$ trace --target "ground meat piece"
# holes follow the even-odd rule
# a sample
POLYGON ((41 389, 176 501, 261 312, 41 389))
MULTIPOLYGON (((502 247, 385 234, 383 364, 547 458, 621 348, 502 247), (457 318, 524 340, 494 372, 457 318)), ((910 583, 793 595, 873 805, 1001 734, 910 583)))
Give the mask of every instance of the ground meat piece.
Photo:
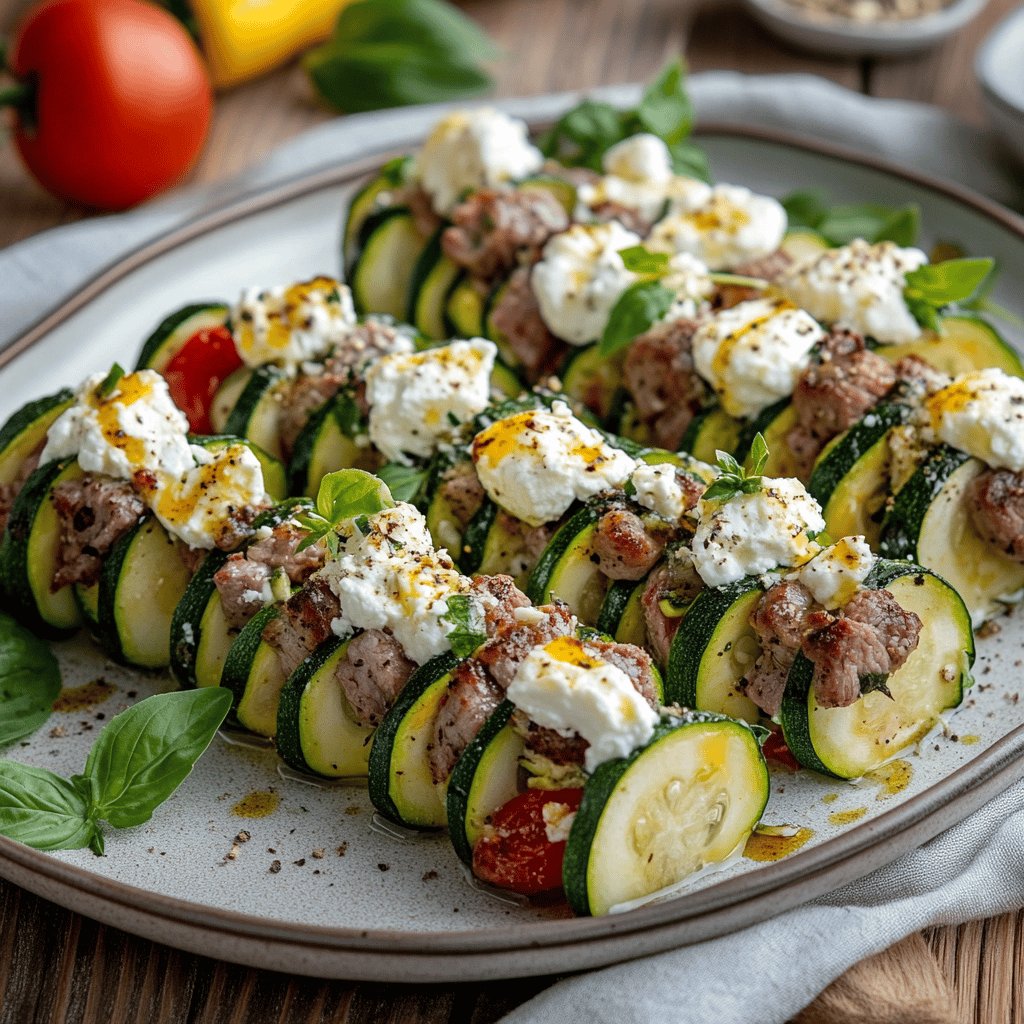
POLYGON ((703 583, 689 560, 671 556, 653 571, 645 587, 641 600, 648 644, 660 665, 666 664, 672 641, 682 621, 682 616, 667 616, 659 605, 661 601, 670 595, 682 606, 695 597, 703 587, 703 583))
POLYGON ((606 200, 589 208, 596 219, 603 222, 616 221, 628 230, 643 237, 647 235, 655 222, 638 209, 622 203, 610 200, 606 200))
POLYGON ((912 652, 917 648, 922 627, 921 618, 914 612, 903 608, 889 590, 883 589, 860 590, 841 610, 845 618, 871 626, 877 633, 890 659, 889 672, 894 672, 903 666, 912 652))
POLYGON ((502 691, 506 690, 514 678, 520 664, 533 648, 556 638, 573 635, 576 622, 567 607, 561 604, 541 606, 538 610, 544 616, 535 622, 519 622, 486 642, 476 653, 474 658, 489 674, 502 691))
POLYGON ((657 708, 659 704, 654 678, 652 659, 646 651, 634 645, 629 644, 596 640, 588 640, 583 643, 584 649, 590 654, 617 667, 629 677, 635 688, 653 708, 657 708))
POLYGON ((260 538, 249 545, 245 553, 247 559, 262 563, 272 569, 280 568, 285 570, 291 583, 301 584, 323 565, 326 553, 325 543, 321 540, 299 551, 299 547, 307 535, 306 531, 290 522, 284 522, 273 527, 270 536, 260 538))
POLYGON ((965 495, 971 521, 979 536, 1015 561, 1024 563, 1024 474, 1001 469, 982 472, 969 483, 965 495))
POLYGON ((177 544, 177 551, 182 563, 190 575, 194 575, 204 562, 209 552, 203 549, 192 548, 180 541, 177 544))
POLYGON ((455 208, 451 217, 453 224, 442 233, 442 250, 452 261, 475 277, 490 280, 515 268, 520 261, 535 262, 543 246, 552 235, 568 228, 569 221, 565 210, 552 193, 545 190, 506 189, 500 190, 484 188, 474 192, 455 208))
POLYGON ((825 627, 805 636, 802 646, 803 652, 814 664, 813 687, 816 701, 820 706, 828 708, 849 706, 861 697, 860 676, 868 674, 887 674, 890 670, 890 659, 879 633, 870 625, 845 617, 838 617, 825 627))
POLYGON ((267 565, 248 559, 242 552, 230 555, 214 575, 213 579, 220 598, 221 608, 230 628, 240 629, 264 606, 263 595, 264 586, 269 583, 273 571, 267 565))
POLYGON ((589 742, 577 734, 567 737, 552 729, 538 725, 530 720, 521 712, 517 711, 514 716, 519 731, 523 734, 525 745, 531 752, 546 758, 558 765, 583 765, 589 742))
POLYGON ((128 483, 89 475, 57 485, 51 494, 59 522, 60 540, 57 551, 56 570, 50 587, 53 592, 71 584, 78 583, 88 586, 98 581, 103 560, 114 544, 140 521, 145 513, 145 507, 128 483))
POLYGON ((331 622, 340 615, 340 603, 325 580, 314 576, 282 606, 280 613, 269 621, 264 631, 264 639, 276 650, 285 674, 290 675, 299 664, 322 643, 332 635, 331 622))
POLYGON ((416 666, 406 656, 399 642, 388 631, 373 629, 357 635, 349 643, 345 656, 338 661, 335 676, 360 724, 369 727, 376 727, 391 708, 416 666))
POLYGON ((394 197, 394 204, 407 206, 412 214, 417 229, 424 239, 430 238, 442 224, 442 219, 434 210, 429 194, 420 186, 416 183, 411 183, 400 190, 396 190, 394 197))
POLYGON ((293 381, 282 404, 279 422, 280 441, 286 454, 290 454, 299 435, 314 413, 335 396, 345 382, 346 377, 324 372, 317 374, 301 374, 293 381))
POLYGON ((611 509, 603 514, 597 522, 593 539, 593 545, 600 569, 603 574, 613 580, 638 580, 644 577, 661 557, 667 538, 648 531, 637 514, 627 509, 611 509))
POLYGON ((815 602, 809 591, 796 581, 783 581, 767 589, 760 599, 751 619, 751 625, 757 634, 763 648, 781 647, 793 652, 797 651, 808 628, 819 627, 827 623, 817 621, 810 625, 807 620, 815 610, 815 602))
POLYGON ((769 716, 775 716, 781 708, 782 700, 794 654, 790 653, 788 662, 778 660, 776 652, 763 651, 743 684, 743 689, 747 697, 769 716))
POLYGON ((215 546, 221 550, 232 551, 252 536, 253 532, 252 523, 259 513, 265 510, 270 505, 259 505, 255 506, 229 507, 227 519, 215 538, 215 546))
POLYGON ((40 455, 46 443, 44 439, 23 461, 19 467, 13 479, 8 483, 0 485, 0 536, 5 531, 11 508, 29 476, 38 468, 40 455))
POLYGON ((473 576, 471 592, 483 599, 485 614, 485 626, 488 637, 494 637, 499 633, 512 627, 516 624, 515 609, 530 606, 529 598, 519 590, 511 576, 505 575, 483 576, 473 576))
MULTIPOLYGON (((780 249, 770 255, 738 265, 732 272, 736 275, 773 282, 779 279, 792 264, 794 259, 784 250, 780 249)), ((741 302, 763 297, 764 293, 761 289, 744 287, 736 285, 721 285, 718 290, 715 304, 722 308, 729 308, 741 302)))
POLYGON ((434 734, 429 753, 432 775, 435 782, 440 782, 448 778, 458 759, 503 700, 503 693, 488 676, 485 670, 473 658, 460 664, 453 673, 451 681, 440 705, 434 724, 434 734))
POLYGON ((894 372, 899 381, 913 385, 924 391, 931 391, 938 390, 950 382, 948 376, 937 370, 923 359, 915 355, 908 355, 900 358, 894 365, 894 372))
POLYGON ((441 479, 440 488, 441 497, 447 502, 452 512, 464 529, 479 510, 485 498, 485 493, 472 462, 467 460, 458 463, 445 471, 441 479))
POLYGON ((543 524, 533 527, 499 509, 496 521, 508 536, 517 538, 519 542, 517 552, 521 557, 526 566, 525 572, 530 571, 538 560, 556 531, 556 524, 543 524))
POLYGON ((554 370, 565 347, 548 329, 542 317, 530 284, 530 267, 519 267, 510 277, 490 315, 492 325, 521 364, 524 372, 531 382, 535 382, 554 370))
POLYGON ((800 455, 804 464, 800 469, 808 471, 814 459, 827 442, 860 420, 896 383, 896 375, 891 363, 865 348, 861 337, 850 332, 833 332, 823 349, 821 362, 811 365, 801 375, 793 393, 793 406, 799 422, 786 440, 791 449, 800 455))
POLYGON ((626 352, 623 367, 623 382, 633 401, 637 414, 650 431, 652 443, 673 451, 678 449, 688 425, 707 399, 707 387, 694 369, 691 348, 692 337, 697 327, 696 320, 678 319, 654 327, 631 343, 626 352))

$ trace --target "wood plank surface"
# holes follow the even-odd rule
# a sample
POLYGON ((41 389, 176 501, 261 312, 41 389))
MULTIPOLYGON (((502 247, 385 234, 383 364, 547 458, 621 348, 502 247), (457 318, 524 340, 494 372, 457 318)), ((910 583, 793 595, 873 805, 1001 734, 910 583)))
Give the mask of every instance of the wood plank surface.
MULTIPOLYGON (((487 1024, 549 985, 551 978, 454 986, 377 985, 318 981, 253 970, 183 953, 92 922, 0 881, 0 1024, 111 1022, 115 1024, 335 1024, 437 1024, 487 1024)), ((937 49, 918 57, 884 62, 837 61, 787 50, 727 0, 703 4, 690 0, 466 0, 463 7, 486 27, 510 57, 496 67, 498 96, 523 95, 648 78, 670 56, 684 51, 694 71, 725 67, 755 73, 807 71, 874 95, 934 102, 971 121, 983 119, 971 65, 979 41, 1014 5, 1014 0, 993 0, 978 20, 937 49)), ((799 1024, 926 1024, 1024 1024, 1024 912, 959 926, 931 929, 852 969, 799 1016, 799 1024)), ((315 102, 300 70, 293 66, 219 97, 210 140, 190 182, 215 181, 252 165, 285 139, 332 116, 315 102)), ((0 247, 85 214, 48 196, 25 176, 8 141, 0 137, 0 247)), ((24 0, 0 0, 0 31, 11 26, 24 0)))

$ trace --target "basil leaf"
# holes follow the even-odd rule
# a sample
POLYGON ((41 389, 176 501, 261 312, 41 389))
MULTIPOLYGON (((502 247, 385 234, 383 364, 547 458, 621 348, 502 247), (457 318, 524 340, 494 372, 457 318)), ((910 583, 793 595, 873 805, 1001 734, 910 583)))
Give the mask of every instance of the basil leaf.
POLYGON ((608 103, 586 99, 562 116, 551 131, 540 139, 540 148, 545 155, 557 158, 567 164, 588 167, 596 171, 602 171, 602 158, 607 149, 625 137, 620 112, 608 103))
POLYGON ((695 178, 711 184, 711 172, 709 160, 706 152, 693 142, 687 141, 682 141, 669 146, 674 174, 695 178))
POLYGON ((787 214, 789 228, 807 228, 816 230, 828 215, 828 195, 820 190, 797 191, 783 198, 781 203, 787 214))
POLYGON ((905 295, 910 298, 923 300, 934 306, 940 307, 951 303, 970 299, 978 290, 992 271, 995 264, 993 258, 966 258, 949 260, 935 264, 926 264, 906 275, 905 295))
POLYGON ((341 431, 346 437, 353 439, 367 432, 362 412, 353 395, 346 391, 340 391, 332 402, 331 412, 341 431))
POLYGON ((665 253, 651 252, 642 245, 637 245, 617 251, 626 269, 634 273, 658 275, 664 274, 668 267, 670 257, 665 253))
POLYGON ((209 745, 231 707, 232 699, 229 691, 215 687, 151 696, 119 714, 104 728, 88 756, 83 777, 89 791, 91 816, 119 828, 139 825, 149 820, 154 810, 174 792, 191 771, 194 764, 209 745))
POLYGON ((365 471, 354 469, 346 469, 324 475, 320 484, 316 501, 317 512, 331 525, 362 515, 371 515, 394 505, 387 487, 380 479, 365 471))
POLYGON ((731 475, 725 474, 710 485, 703 493, 702 498, 707 501, 718 500, 727 500, 740 492, 740 479, 731 475))
POLYGON ((688 136, 692 130, 694 117, 693 108, 685 87, 685 69, 682 61, 677 60, 668 64, 658 77, 645 91, 636 111, 636 118, 642 128, 661 138, 669 146, 680 142, 688 136))
POLYGON ((35 731, 50 717, 54 700, 59 696, 61 688, 61 675, 59 665, 48 646, 8 616, 0 613, 0 746, 6 745, 35 731))
POLYGON ((888 240, 902 247, 910 247, 916 245, 918 239, 920 227, 920 208, 915 204, 911 204, 906 207, 895 211, 885 220, 873 240, 876 242, 888 240))
POLYGON ((47 770, 4 760, 0 762, 0 834, 31 847, 42 850, 78 849, 90 845, 99 829, 90 819, 88 804, 75 784, 47 770))
POLYGON ((447 635, 453 652, 459 658, 470 657, 487 639, 485 617, 480 603, 470 595, 456 594, 447 598, 447 609, 441 619, 452 624, 453 628, 447 635))
POLYGON ((656 281, 640 281, 626 289, 613 307, 599 345, 599 354, 608 356, 618 351, 647 330, 667 313, 676 294, 656 281))
POLYGON ((758 432, 755 436, 751 444, 750 455, 752 462, 752 471, 749 478, 760 478, 769 457, 769 450, 765 439, 762 433, 758 432))
POLYGON ((790 228, 806 228, 817 232, 832 246, 845 245, 860 237, 872 243, 889 240, 903 247, 916 244, 919 228, 920 210, 914 203, 898 208, 873 203, 837 205, 831 208, 827 193, 819 190, 794 192, 782 200, 790 228))
POLYGON ((397 501, 413 502, 420 492, 427 477, 426 471, 395 463, 387 463, 377 471, 377 476, 388 488, 393 498, 397 501))

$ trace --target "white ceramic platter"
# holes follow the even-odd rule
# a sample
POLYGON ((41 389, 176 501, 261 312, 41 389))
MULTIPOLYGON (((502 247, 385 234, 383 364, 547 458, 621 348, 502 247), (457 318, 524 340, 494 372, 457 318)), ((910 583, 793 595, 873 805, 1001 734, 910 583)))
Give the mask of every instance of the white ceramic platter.
MULTIPOLYGON (((372 810, 363 787, 321 787, 280 773, 273 752, 219 737, 179 791, 145 827, 109 834, 104 858, 82 851, 46 855, 0 839, 0 875, 57 903, 146 937, 219 958, 303 974, 370 979, 450 981, 510 977, 591 967, 710 937, 751 924, 865 874, 946 828, 1024 774, 1024 701, 1016 701, 1024 650, 1023 613, 1003 620, 998 635, 979 642, 978 684, 941 730, 903 758, 913 774, 907 789, 893 795, 876 782, 847 785, 805 773, 777 772, 765 822, 809 827, 815 835, 800 851, 774 864, 741 859, 666 900, 603 919, 569 919, 564 907, 536 907, 505 900, 471 886, 445 837, 402 838, 374 828, 372 810), (257 791, 277 807, 264 817, 240 817, 235 805, 257 791), (252 836, 228 859, 235 836, 244 828, 252 836)), ((232 296, 244 285, 285 281, 338 271, 339 218, 345 200, 380 155, 276 189, 195 222, 124 261, 52 314, 0 357, 0 419, 26 400, 135 356, 140 341, 168 311, 193 300, 232 296)), ((1024 224, 994 205, 848 154, 749 132, 703 131, 716 177, 780 196, 796 188, 826 187, 837 201, 918 202, 930 241, 958 241, 973 253, 994 255, 1007 272, 994 298, 1022 314, 1024 301, 1006 282, 1024 268, 1024 224)), ((98 728, 130 700, 173 686, 165 675, 147 676, 108 664, 84 638, 58 645, 67 688, 102 679, 113 689, 102 703, 55 714, 49 725, 7 755, 68 774, 79 769, 98 728)))

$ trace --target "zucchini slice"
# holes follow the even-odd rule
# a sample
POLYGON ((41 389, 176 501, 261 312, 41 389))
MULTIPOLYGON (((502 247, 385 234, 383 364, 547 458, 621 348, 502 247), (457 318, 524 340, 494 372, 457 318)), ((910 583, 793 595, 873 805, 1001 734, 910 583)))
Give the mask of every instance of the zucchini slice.
POLYGON ((219 593, 212 578, 226 561, 229 553, 214 549, 208 554, 191 579, 175 609, 170 628, 170 667, 173 675, 182 687, 190 688, 220 685, 222 667, 234 639, 223 613, 219 593))
POLYGON ((923 622, 919 645, 900 669, 887 678, 891 698, 880 691, 869 692, 852 705, 842 708, 822 708, 815 702, 812 685, 813 664, 799 653, 788 676, 780 716, 786 743, 802 765, 822 773, 848 779, 857 778, 889 760, 930 731, 943 711, 960 705, 965 687, 970 685, 975 651, 970 617, 962 599, 946 581, 924 568, 904 562, 879 561, 865 582, 866 588, 887 588, 904 608, 916 612, 923 622))
POLYGON ((446 799, 441 787, 434 783, 429 762, 429 749, 433 736, 433 728, 441 700, 446 693, 452 672, 460 660, 449 651, 431 659, 412 674, 395 704, 384 718, 373 737, 368 766, 369 795, 378 812, 392 821, 411 828, 426 830, 443 828, 447 824, 446 799))
POLYGON ((372 729, 359 724, 335 676, 338 663, 346 654, 351 639, 330 638, 326 641, 295 670, 284 685, 277 713, 276 744, 278 752, 286 764, 297 770, 328 778, 366 778, 372 729))
POLYGON ((35 452, 44 441, 51 424, 74 402, 74 395, 69 389, 63 389, 55 394, 31 401, 12 414, 0 429, 0 485, 10 484, 17 479, 25 460, 35 452))
POLYGON ((186 589, 190 575, 180 555, 177 541, 152 516, 148 516, 116 542, 103 562, 98 589, 96 634, 105 652, 115 661, 143 668, 160 668, 169 665, 171 624, 176 609, 186 589))
POLYGON ((940 574, 962 597, 976 625, 997 614, 1008 603, 1018 600, 1024 584, 1024 565, 1013 561, 978 535, 971 522, 964 494, 969 482, 986 470, 983 463, 950 446, 940 445, 929 454, 897 494, 883 521, 879 551, 886 558, 907 559, 940 574))
POLYGON ((283 400, 283 393, 288 381, 283 371, 276 367, 267 365, 256 368, 247 380, 222 429, 222 433, 246 438, 278 460, 284 459, 280 436, 280 418, 283 400))
POLYGON ((713 406, 694 417, 684 434, 680 448, 705 463, 715 464, 717 450, 733 453, 740 444, 743 422, 727 414, 720 406, 713 406))
POLYGON ((617 580, 610 583, 595 624, 598 631, 611 636, 616 641, 642 647, 646 646, 646 631, 642 603, 642 598, 646 584, 646 580, 639 581, 617 580))
POLYGON ((702 590, 684 613, 684 620, 675 634, 669 651, 665 680, 667 702, 742 719, 755 724, 760 718, 759 708, 737 688, 760 654, 760 644, 750 622, 750 618, 763 592, 763 587, 757 578, 749 577, 726 586, 702 590))
POLYGON ((769 795, 768 771, 757 740, 749 727, 726 717, 690 711, 681 717, 664 716, 647 744, 628 757, 601 763, 587 782, 567 843, 563 863, 563 888, 575 914, 600 916, 617 906, 645 899, 681 882, 708 865, 726 860, 742 846, 760 819, 769 795))
POLYGON ((448 299, 462 272, 442 251, 441 241, 442 225, 427 243, 415 265, 409 282, 407 320, 428 339, 438 340, 448 337, 446 314, 448 299))
POLYGON ((872 549, 877 548, 881 530, 881 520, 885 503, 889 495, 890 469, 889 433, 891 428, 905 422, 910 414, 910 407, 899 402, 883 402, 845 432, 829 443, 816 460, 808 484, 808 491, 821 505, 828 533, 835 538, 864 535, 872 549))
POLYGON ((40 636, 54 638, 70 635, 82 624, 82 615, 70 586, 52 592, 51 585, 56 571, 58 550, 60 546, 60 525, 52 499, 52 490, 63 482, 78 479, 84 475, 76 459, 52 461, 36 469, 28 478, 13 504, 0 548, 0 571, 6 608, 21 622, 40 636))
POLYGON ((446 325, 445 336, 463 338, 480 337, 484 335, 484 317, 485 297, 474 284, 471 278, 464 274, 455 284, 449 293, 445 306, 445 321, 446 325))
POLYGON ((788 435, 798 422, 797 413, 790 399, 786 398, 766 409, 750 423, 744 426, 741 437, 735 449, 735 457, 745 464, 746 469, 751 469, 750 450, 754 438, 759 431, 763 436, 770 452, 763 471, 764 475, 774 477, 800 477, 799 465, 788 444, 788 435))
POLYGON ((482 571, 480 567, 484 559, 489 537, 496 524, 498 513, 498 506, 488 498, 485 498, 479 509, 468 523, 462 536, 457 558, 459 569, 465 575, 472 575, 482 571))
POLYGON ((519 760, 524 750, 523 738, 513 727, 510 720, 515 706, 506 700, 493 713, 473 741, 461 755, 450 776, 446 797, 448 829, 456 853, 464 863, 471 864, 473 849, 491 815, 520 792, 519 779, 519 760))
POLYGON ((249 438, 227 434, 191 436, 189 441, 212 452, 220 450, 231 444, 240 444, 248 447, 261 466, 265 491, 272 501, 279 502, 287 498, 288 490, 284 463, 249 438))
POLYGON ((409 303, 410 285, 414 269, 425 244, 408 209, 404 207, 391 207, 369 217, 361 228, 362 248, 351 271, 350 282, 355 310, 361 314, 372 313, 389 315, 401 321, 406 317, 409 303))
POLYGON ((1024 366, 1019 353, 1003 339, 995 328, 979 317, 961 315, 943 318, 939 333, 928 332, 918 341, 895 345, 881 345, 874 349, 877 354, 893 362, 907 355, 917 355, 937 369, 955 377, 972 370, 996 367, 1013 376, 1024 377, 1024 366))
POLYGON ((274 737, 276 731, 279 700, 286 678, 275 649, 263 640, 263 631, 269 621, 280 613, 279 605, 268 605, 259 611, 241 630, 232 644, 224 661, 221 676, 221 684, 232 691, 234 698, 233 711, 235 719, 244 728, 263 737, 274 737))
POLYGON ((223 327, 228 323, 229 308, 224 302, 210 301, 188 305, 171 314, 160 323, 142 345, 134 370, 150 368, 162 373, 171 360, 196 333, 223 327))
POLYGON ((348 206, 342 240, 342 263, 345 275, 349 277, 362 248, 363 228, 371 216, 392 205, 391 193, 403 183, 412 160, 410 156, 396 158, 384 166, 376 176, 354 195, 348 206))
POLYGON ((543 174, 539 174, 522 180, 516 187, 522 191, 545 191, 551 194, 560 204, 571 218, 577 203, 577 187, 564 178, 543 174))
POLYGON ((613 413, 622 403, 622 367, 623 359, 621 355, 609 357, 600 354, 598 345, 594 344, 572 350, 563 363, 559 373, 564 393, 575 403, 586 407, 603 423, 608 423, 613 413))
POLYGON ((317 494, 322 479, 327 473, 346 468, 357 468, 373 472, 377 465, 377 459, 367 437, 355 438, 347 433, 338 414, 338 400, 330 400, 314 413, 296 438, 288 471, 291 493, 313 496, 317 494))
POLYGON ((215 393, 210 408, 210 421, 215 431, 219 433, 224 432, 226 424, 235 406, 249 381, 253 371, 248 367, 244 366, 237 369, 224 380, 215 393))
POLYGON ((796 262, 815 257, 832 247, 819 233, 809 229, 792 229, 786 233, 780 247, 784 251, 796 262))

